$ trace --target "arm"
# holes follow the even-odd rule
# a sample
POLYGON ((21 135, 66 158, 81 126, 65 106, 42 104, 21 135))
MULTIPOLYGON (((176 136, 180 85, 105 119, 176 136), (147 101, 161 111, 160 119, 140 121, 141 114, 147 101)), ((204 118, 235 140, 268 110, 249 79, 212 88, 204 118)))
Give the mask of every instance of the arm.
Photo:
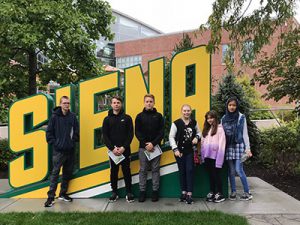
POLYGON ((173 123, 172 123, 169 135, 169 142, 172 149, 174 151, 178 150, 178 147, 176 143, 175 138, 177 132, 177 128, 175 124, 173 123))
POLYGON ((46 139, 49 144, 54 145, 56 140, 55 133, 55 129, 54 131, 55 125, 55 118, 52 116, 49 121, 48 124, 46 132, 46 139))
POLYGON ((225 150, 226 144, 226 138, 225 133, 223 127, 218 127, 218 147, 219 145, 216 160, 216 168, 222 168, 224 161, 225 150))
POLYGON ((198 125, 198 123, 196 123, 195 129, 196 133, 195 138, 192 140, 192 144, 195 144, 193 145, 197 144, 199 140, 200 140, 202 135, 198 125))
POLYGON ((129 116, 127 116, 128 127, 128 131, 126 139, 124 143, 123 147, 127 147, 130 146, 131 143, 134 135, 133 127, 133 123, 131 117, 129 116))
POLYGON ((109 133, 109 123, 108 118, 105 118, 103 122, 102 129, 102 133, 104 142, 108 149, 112 151, 114 150, 114 148, 113 144, 112 144, 110 139, 108 135, 109 133))
POLYGON ((243 131, 243 138, 245 146, 245 150, 250 150, 250 144, 248 132, 247 125, 246 117, 245 116, 243 131))
POLYGON ((79 125, 78 121, 76 117, 76 115, 74 115, 74 121, 75 119, 74 124, 74 129, 73 140, 76 142, 80 141, 79 140, 79 125))
POLYGON ((164 135, 164 119, 161 115, 160 119, 160 123, 159 128, 160 126, 158 134, 153 141, 151 141, 153 145, 154 146, 161 143, 162 140, 164 135))
POLYGON ((142 116, 138 115, 135 120, 135 134, 137 138, 141 144, 144 149, 145 147, 145 138, 142 133, 142 128, 141 117, 142 116))

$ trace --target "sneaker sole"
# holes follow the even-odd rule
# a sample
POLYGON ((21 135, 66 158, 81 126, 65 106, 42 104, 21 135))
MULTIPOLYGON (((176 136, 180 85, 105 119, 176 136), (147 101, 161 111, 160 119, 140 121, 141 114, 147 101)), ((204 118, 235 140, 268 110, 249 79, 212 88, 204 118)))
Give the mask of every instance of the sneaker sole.
POLYGON ((229 198, 230 201, 236 201, 238 199, 236 198, 229 198))
POLYGON ((248 201, 253 199, 253 197, 248 197, 250 198, 244 199, 240 198, 241 201, 248 201))
POLYGON ((116 199, 112 200, 109 199, 110 204, 111 203, 116 202, 119 198, 120 197, 116 196, 116 199))
POLYGON ((60 200, 62 200, 66 202, 72 202, 72 200, 68 200, 64 198, 60 197, 57 198, 60 200))
POLYGON ((225 197, 224 199, 216 200, 214 200, 214 203, 220 203, 224 201, 225 201, 225 197))
POLYGON ((48 208, 53 206, 55 203, 56 202, 52 202, 52 203, 48 205, 44 205, 44 207, 48 208))

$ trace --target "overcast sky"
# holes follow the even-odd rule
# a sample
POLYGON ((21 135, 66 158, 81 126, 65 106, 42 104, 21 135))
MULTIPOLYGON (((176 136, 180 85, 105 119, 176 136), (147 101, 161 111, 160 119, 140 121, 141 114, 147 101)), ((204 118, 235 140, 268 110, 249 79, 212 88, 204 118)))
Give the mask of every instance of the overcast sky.
MULTIPOLYGON (((166 33, 187 30, 194 29, 198 28, 200 24, 205 23, 212 10, 212 4, 215 0, 106 0, 111 4, 112 8, 124 13, 145 23, 166 33)), ((252 0, 251 6, 250 6, 248 12, 258 7, 259 0, 252 0)), ((298 6, 296 19, 300 22, 300 11, 298 6)))

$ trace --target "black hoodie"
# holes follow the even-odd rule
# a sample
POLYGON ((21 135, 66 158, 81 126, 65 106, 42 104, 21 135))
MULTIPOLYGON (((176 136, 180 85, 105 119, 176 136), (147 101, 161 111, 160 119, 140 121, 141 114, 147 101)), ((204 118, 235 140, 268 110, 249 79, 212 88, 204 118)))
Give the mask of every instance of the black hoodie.
POLYGON ((108 149, 112 151, 116 145, 116 147, 122 147, 122 145, 125 149, 124 153, 124 156, 129 156, 131 152, 130 149, 130 145, 133 138, 133 126, 132 119, 129 115, 125 114, 123 110, 120 111, 118 115, 114 114, 112 109, 108 111, 108 115, 103 121, 102 130, 103 138, 104 142, 108 149))
POLYGON ((142 148, 145 148, 145 143, 147 142, 151 142, 154 146, 160 143, 164 135, 164 120, 162 114, 160 114, 154 107, 153 110, 146 110, 145 107, 142 112, 138 114, 135 120, 135 132, 136 136, 138 139, 140 144, 138 145, 142 148))
POLYGON ((75 143, 77 141, 79 141, 79 128, 78 121, 76 117, 75 113, 69 111, 65 116, 62 112, 62 110, 60 106, 59 107, 55 107, 53 110, 52 115, 48 123, 48 125, 46 133, 46 138, 48 143, 52 145, 53 149, 53 150, 63 152, 69 152, 74 151, 75 143))

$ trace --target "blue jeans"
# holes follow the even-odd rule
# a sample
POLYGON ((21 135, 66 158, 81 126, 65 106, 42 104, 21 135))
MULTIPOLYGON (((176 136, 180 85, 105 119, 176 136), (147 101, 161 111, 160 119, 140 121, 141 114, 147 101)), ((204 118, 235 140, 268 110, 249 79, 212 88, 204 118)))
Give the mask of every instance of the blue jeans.
POLYGON ((193 191, 194 169, 194 157, 193 153, 189 153, 191 154, 183 155, 180 159, 179 157, 175 157, 178 165, 179 173, 180 177, 180 181, 181 191, 191 192, 193 191))
POLYGON ((233 160, 228 160, 229 172, 229 178, 232 192, 236 192, 236 187, 235 176, 236 172, 240 178, 241 182, 243 186, 244 192, 249 193, 249 188, 247 180, 245 173, 243 169, 243 163, 239 160, 241 159, 235 159, 233 160))

